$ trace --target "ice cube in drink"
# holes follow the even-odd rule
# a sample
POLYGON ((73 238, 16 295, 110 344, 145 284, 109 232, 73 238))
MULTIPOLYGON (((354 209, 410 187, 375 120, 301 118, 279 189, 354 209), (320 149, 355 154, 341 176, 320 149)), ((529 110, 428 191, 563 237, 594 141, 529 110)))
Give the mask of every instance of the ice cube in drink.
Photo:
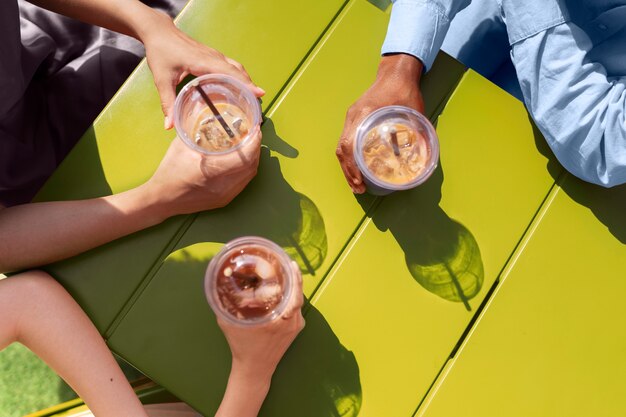
POLYGON ((283 298, 283 285, 285 278, 279 261, 272 253, 258 247, 247 247, 233 253, 226 257, 218 268, 216 286, 218 298, 223 307, 232 315, 240 319, 255 319, 264 316, 273 311, 283 298))
POLYGON ((405 184, 414 180, 423 172, 430 157, 430 150, 427 142, 421 134, 408 126, 396 123, 386 123, 371 130, 367 133, 363 147, 363 157, 366 165, 371 173, 380 180, 392 184, 405 184), (395 139, 391 138, 395 134, 395 139))
POLYGON ((354 143, 354 157, 369 192, 378 195, 385 195, 395 191, 410 189, 424 182, 433 172, 436 167, 439 154, 439 146, 437 136, 433 127, 425 117, 413 109, 402 106, 389 106, 376 110, 363 120, 357 129, 356 139, 354 143))
POLYGON ((291 259, 281 247, 264 238, 249 236, 239 238, 227 243, 217 255, 210 261, 205 278, 205 292, 209 303, 217 316, 234 324, 246 326, 262 324, 280 316, 289 303, 294 290, 296 277, 291 266, 291 259))
POLYGON ((245 138, 249 131, 250 123, 248 117, 242 109, 230 103, 216 103, 215 106, 226 124, 230 127, 234 137, 230 137, 218 119, 208 107, 204 108, 198 115, 193 129, 192 128, 194 141, 197 145, 206 150, 212 152, 220 152, 236 146, 245 138))

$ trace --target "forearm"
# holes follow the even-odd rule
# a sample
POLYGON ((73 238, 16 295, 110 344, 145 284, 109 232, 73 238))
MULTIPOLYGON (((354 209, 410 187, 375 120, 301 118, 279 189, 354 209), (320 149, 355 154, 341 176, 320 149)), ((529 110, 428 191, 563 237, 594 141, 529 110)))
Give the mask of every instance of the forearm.
POLYGON ((513 45, 513 58, 528 109, 556 156, 566 169, 583 180, 606 186, 612 186, 626 182, 626 78, 611 80, 607 79, 606 71, 600 63, 589 60, 587 55, 593 46, 586 34, 574 24, 569 23, 560 25, 513 45))
POLYGON ((0 349, 15 341, 24 344, 48 364, 67 382, 75 389, 97 417, 147 417, 142 406, 97 330, 74 300, 55 280, 41 271, 30 271, 0 282, 0 314, 3 318, 0 322, 0 349))
POLYGON ((14 271, 39 266, 70 257, 121 237, 157 224, 164 220, 169 214, 165 212, 157 201, 157 197, 146 184, 132 190, 115 195, 88 200, 56 202, 32 203, 0 210, 0 272, 14 271))
POLYGON ((69 17, 131 36, 142 41, 152 33, 157 32, 166 24, 170 24, 171 19, 164 14, 154 10, 137 0, 28 0, 33 4, 69 17))
POLYGON ((215 417, 256 417, 269 390, 271 379, 271 374, 260 375, 248 372, 234 362, 224 396, 215 417))

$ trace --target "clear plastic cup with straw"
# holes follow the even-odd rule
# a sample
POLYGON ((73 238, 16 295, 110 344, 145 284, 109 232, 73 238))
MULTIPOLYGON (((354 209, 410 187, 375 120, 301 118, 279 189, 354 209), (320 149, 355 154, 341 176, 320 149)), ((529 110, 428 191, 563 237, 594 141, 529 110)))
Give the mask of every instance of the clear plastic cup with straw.
POLYGON ((261 122, 261 111, 258 101, 252 92, 241 82, 230 76, 218 74, 209 74, 197 78, 185 85, 178 95, 174 106, 174 123, 178 135, 190 148, 207 155, 212 155, 228 153, 241 147, 251 139, 261 122))
POLYGON ((410 108, 402 106, 389 106, 378 109, 365 118, 357 129, 354 145, 354 156, 358 167, 362 174, 369 193, 376 195, 385 195, 397 191, 411 189, 421 184, 429 178, 437 167, 439 155, 439 142, 434 128, 425 116, 410 108))
POLYGON ((248 236, 238 238, 228 242, 210 262, 206 272, 204 284, 206 297, 215 314, 222 319, 241 326, 253 326, 270 322, 283 314, 293 296, 297 287, 297 278, 291 266, 291 259, 280 246, 264 238, 248 236))

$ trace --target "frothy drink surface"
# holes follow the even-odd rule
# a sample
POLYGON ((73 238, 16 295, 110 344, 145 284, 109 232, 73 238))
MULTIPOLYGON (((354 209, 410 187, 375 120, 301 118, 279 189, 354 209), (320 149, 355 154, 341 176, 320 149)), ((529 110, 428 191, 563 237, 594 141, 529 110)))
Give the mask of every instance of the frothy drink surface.
POLYGON ((366 135, 363 146, 363 159, 370 172, 376 177, 384 182, 396 184, 405 184, 414 180, 421 174, 430 158, 430 148, 423 135, 406 125, 395 123, 384 123, 368 131, 366 135), (394 133, 396 138, 397 149, 396 150, 392 139, 394 133))
POLYGON ((254 247, 247 248, 238 250, 226 258, 218 269, 216 286, 218 298, 224 308, 231 314, 240 319, 252 319, 259 318, 271 313, 283 299, 283 286, 285 278, 285 273, 277 257, 271 252, 262 248, 254 247))
POLYGON ((199 113, 193 129, 193 139, 197 145, 209 151, 213 152, 226 150, 235 146, 243 140, 249 131, 250 126, 250 122, 244 111, 235 105, 227 103, 216 103, 215 106, 235 135, 231 139, 210 109, 206 107, 199 113))

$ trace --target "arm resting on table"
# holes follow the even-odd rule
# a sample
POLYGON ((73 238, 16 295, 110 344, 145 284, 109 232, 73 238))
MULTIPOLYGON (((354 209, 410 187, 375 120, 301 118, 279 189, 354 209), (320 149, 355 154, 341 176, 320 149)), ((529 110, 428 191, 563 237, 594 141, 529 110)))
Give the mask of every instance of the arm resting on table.
POLYGON ((156 205, 151 203, 156 201, 147 186, 142 186, 120 194, 87 200, 59 202, 46 202, 21 205, 0 210, 0 272, 6 272, 42 265, 72 256, 116 239, 159 223, 167 216, 159 212, 156 205))
POLYGON ((98 417, 147 417, 146 413, 96 328, 74 300, 53 278, 41 271, 30 271, 1 281, 0 283, 0 350, 14 342, 19 342, 28 347, 58 373, 75 390, 98 417))
POLYGON ((191 213, 223 207, 239 194, 256 174, 260 156, 261 133, 257 127, 251 140, 242 147, 239 152, 215 156, 208 165, 200 153, 193 150, 177 139, 173 141, 153 176, 145 183, 134 189, 117 194, 88 200, 35 203, 0 209, 0 272, 14 271, 39 266, 70 257, 124 236, 157 224, 174 215, 191 213))
POLYGON ((605 68, 599 63, 589 61, 587 57, 592 45, 586 33, 572 23, 559 25, 513 45, 513 58, 528 109, 558 159, 567 170, 583 180, 608 187, 626 183, 626 77, 608 77, 605 68))

